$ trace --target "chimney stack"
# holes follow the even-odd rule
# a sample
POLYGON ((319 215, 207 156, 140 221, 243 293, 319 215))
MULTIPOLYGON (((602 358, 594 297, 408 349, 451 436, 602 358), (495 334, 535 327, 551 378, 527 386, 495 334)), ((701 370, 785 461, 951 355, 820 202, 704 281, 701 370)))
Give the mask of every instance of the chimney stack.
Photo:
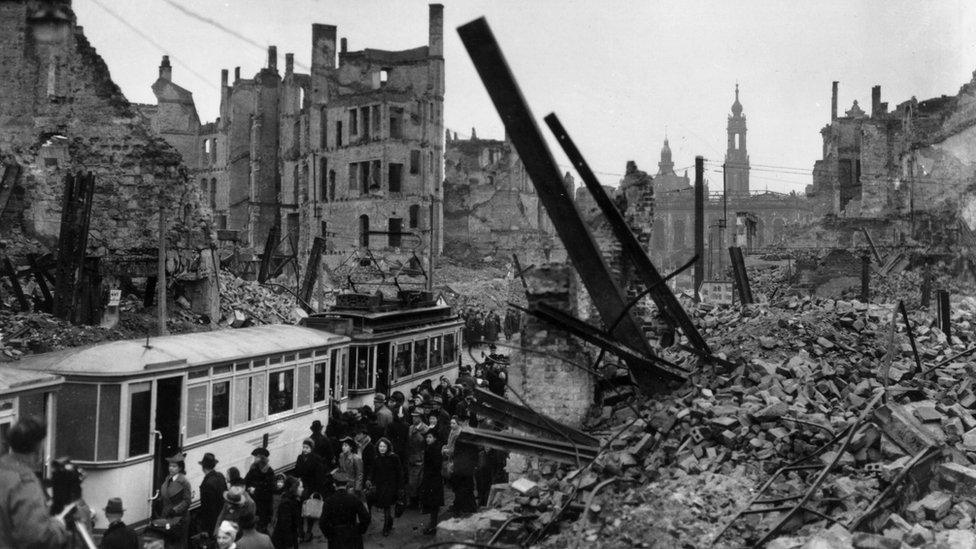
POLYGON ((238 66, 237 68, 236 66, 234 72, 235 76, 234 78, 235 82, 236 82, 240 80, 240 67, 238 66))
POLYGON ((837 120, 838 104, 838 81, 834 81, 832 84, 832 89, 831 112, 831 121, 837 120))
POLYGON ((222 69, 221 72, 221 88, 227 88, 228 86, 228 70, 226 69, 222 69))
POLYGON ((443 47, 443 4, 429 4, 429 31, 428 52, 430 57, 435 57, 442 58, 444 54, 443 47))
POLYGON ((161 63, 159 67, 159 78, 164 80, 171 81, 172 79, 172 69, 168 55, 163 55, 161 63))
POLYGON ((347 51, 347 38, 343 37, 340 40, 340 53, 346 53, 347 51))
POLYGON ((272 71, 277 71, 277 47, 272 45, 268 47, 268 68, 272 71))
POLYGON ((336 62, 336 43, 337 27, 333 25, 317 24, 312 24, 312 73, 317 74, 323 70, 334 69, 336 62))
POLYGON ((294 53, 286 53, 285 57, 286 65, 285 70, 285 74, 288 75, 293 73, 294 63, 294 53))
POLYGON ((877 118, 883 115, 881 104, 881 85, 876 85, 872 87, 871 118, 877 118))

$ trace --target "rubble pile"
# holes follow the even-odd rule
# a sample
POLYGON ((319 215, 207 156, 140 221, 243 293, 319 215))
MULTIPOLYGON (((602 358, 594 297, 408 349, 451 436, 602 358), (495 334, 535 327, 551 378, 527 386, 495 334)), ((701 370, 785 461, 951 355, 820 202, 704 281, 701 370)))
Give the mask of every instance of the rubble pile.
POLYGON ((241 327, 254 324, 267 324, 294 323, 297 319, 295 318, 296 300, 295 296, 283 290, 278 293, 271 288, 254 281, 244 280, 227 271, 222 270, 219 275, 220 291, 220 309, 222 320, 218 323, 222 326, 241 327))
MULTIPOLYGON (((655 545, 649 529, 623 529, 615 519, 640 513, 642 500, 686 499, 699 511, 700 484, 716 478, 731 478, 746 484, 723 492, 725 503, 714 503, 715 513, 699 517, 684 516, 669 530, 677 546, 698 546, 746 506, 753 490, 780 468, 813 453, 818 457, 804 463, 832 467, 809 506, 843 524, 853 524, 909 465, 916 451, 905 451, 906 437, 932 445, 941 452, 936 463, 947 461, 960 468, 954 475, 930 475, 951 488, 946 496, 932 496, 927 485, 918 488, 915 500, 901 502, 907 511, 885 529, 846 535, 857 540, 869 534, 889 535, 914 547, 917 540, 951 537, 959 525, 972 525, 974 508, 966 498, 976 495, 976 392, 973 357, 951 358, 975 344, 976 298, 959 299, 952 304, 952 337, 945 337, 928 310, 909 313, 922 370, 918 368, 901 315, 896 316, 894 341, 888 344, 894 306, 783 295, 769 304, 735 307, 701 305, 690 311, 711 348, 735 367, 696 365, 692 381, 665 394, 595 409, 587 423, 609 442, 590 469, 593 484, 607 478, 633 479, 642 486, 596 498, 597 506, 614 506, 607 519, 586 522, 586 535, 605 547, 655 545), (859 430, 844 447, 849 427, 859 430), (879 400, 887 386, 887 403, 879 400)), ((782 512, 744 515, 724 534, 717 546, 737 547, 754 543, 783 516, 782 512)), ((766 496, 772 498, 802 494, 819 470, 790 472, 774 481, 766 496)), ((799 532, 804 544, 830 524, 820 519, 799 532)), ((572 536, 564 530, 552 543, 568 543, 572 536)), ((554 493, 566 491, 565 481, 557 477, 554 493)), ((682 511, 674 505, 666 507, 677 517, 682 511)), ((665 525, 672 515, 659 513, 660 520, 665 525)), ((851 547, 850 543, 815 547, 851 547)), ((865 543, 853 547, 887 547, 865 543)), ((527 477, 547 478, 533 471, 527 477)), ((578 502, 589 496, 583 488, 578 502)))

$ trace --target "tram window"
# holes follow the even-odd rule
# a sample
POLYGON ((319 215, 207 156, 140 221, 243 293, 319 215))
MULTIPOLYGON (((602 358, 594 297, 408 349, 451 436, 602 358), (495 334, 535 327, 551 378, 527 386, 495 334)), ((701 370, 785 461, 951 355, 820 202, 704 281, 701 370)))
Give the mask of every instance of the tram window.
POLYGON ((347 378, 351 388, 355 390, 363 390, 372 388, 373 384, 373 376, 374 362, 373 358, 374 352, 374 347, 357 346, 351 348, 352 357, 349 364, 348 374, 347 378))
POLYGON ((0 423, 0 454, 5 454, 7 451, 6 438, 10 425, 10 423, 0 423))
POLYGON ((297 368, 297 378, 295 394, 295 408, 310 405, 310 383, 311 367, 308 365, 302 365, 297 368))
POLYGON ((268 364, 274 365, 275 364, 280 364, 282 361, 282 356, 278 356, 270 357, 268 360, 268 364))
POLYGON ((320 402, 326 399, 326 379, 327 363, 321 362, 314 365, 313 378, 313 402, 320 402))
POLYGON ((295 360, 296 355, 294 354, 284 355, 284 362, 291 362, 295 360))
POLYGON ((268 414, 274 414, 287 411, 294 408, 294 371, 290 370, 271 373, 269 377, 268 404, 268 414))
POLYGON ((268 364, 267 359, 260 359, 258 360, 254 360, 253 363, 253 367, 256 368, 260 367, 265 366, 268 364))
POLYGON ((236 371, 239 371, 246 370, 250 369, 250 362, 245 362, 241 363, 235 363, 234 367, 236 371))
POLYGON ((235 425, 239 425, 250 421, 250 387, 251 385, 249 377, 240 377, 235 380, 234 418, 235 425))
POLYGON ((186 437, 191 438, 206 434, 207 428, 207 407, 208 385, 204 384, 202 385, 192 386, 187 389, 186 437))
POLYGON ((251 376, 251 391, 250 414, 250 419, 262 419, 265 415, 265 409, 264 405, 267 391, 266 378, 264 375, 251 376))
POLYGON ((232 365, 226 365, 222 366, 217 366, 213 367, 212 375, 217 376, 215 375, 225 374, 231 372, 233 367, 232 365))
POLYGON ((348 351, 344 351, 340 353, 341 366, 335 370, 339 370, 336 375, 337 379, 337 387, 339 387, 338 394, 340 399, 348 397, 348 379, 345 375, 349 358, 348 351))
POLYGON ((407 342, 398 345, 395 360, 395 371, 398 378, 409 376, 411 372, 411 343, 407 342))
POLYGON ((312 352, 310 351, 306 351, 298 353, 298 358, 300 359, 304 359, 311 358, 312 356, 312 352))
POLYGON ((429 364, 430 368, 439 368, 443 363, 441 352, 441 339, 439 336, 430 338, 430 359, 429 364))
POLYGON ((97 454, 97 460, 102 461, 114 461, 118 459, 119 433, 119 417, 121 394, 121 386, 116 384, 100 385, 97 454))
POLYGON ((213 382, 211 393, 211 430, 218 430, 229 426, 230 395, 230 381, 213 382))
POLYGON ((445 363, 450 362, 452 363, 457 360, 457 349, 455 335, 454 333, 448 333, 443 335, 443 355, 445 363))
POLYGON ((149 382, 130 386, 129 409, 129 424, 128 457, 132 457, 147 454, 149 449, 151 399, 151 392, 149 382))
POLYGON ((65 455, 77 460, 95 460, 95 439, 94 435, 96 427, 94 410, 96 410, 98 385, 66 384, 59 394, 58 419, 59 432, 56 441, 56 455, 65 455))
POLYGON ((207 368, 191 372, 188 373, 188 379, 192 379, 205 378, 209 376, 210 371, 207 368))
POLYGON ((428 369, 428 359, 427 352, 428 348, 427 339, 414 341, 414 351, 413 372, 415 373, 423 371, 428 369))
MULTIPOLYGON (((20 417, 33 416, 42 418, 46 418, 46 412, 45 395, 42 393, 36 393, 34 394, 22 395, 18 397, 18 414, 20 417)), ((0 403, 0 410, 3 410, 2 403, 0 403)))

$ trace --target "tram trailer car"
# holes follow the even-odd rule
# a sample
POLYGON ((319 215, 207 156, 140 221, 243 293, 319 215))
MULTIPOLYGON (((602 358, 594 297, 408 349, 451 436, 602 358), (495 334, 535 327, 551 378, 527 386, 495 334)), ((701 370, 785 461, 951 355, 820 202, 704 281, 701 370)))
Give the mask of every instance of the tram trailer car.
MULTIPOLYGON (((116 341, 89 347, 26 357, 14 365, 20 370, 42 372, 65 378, 53 416, 53 457, 68 456, 85 471, 84 498, 93 509, 100 509, 112 497, 121 497, 126 505, 126 521, 139 526, 150 520, 152 501, 166 473, 165 458, 181 450, 186 453, 186 473, 193 490, 194 508, 199 504, 198 489, 204 475, 198 463, 207 451, 219 458, 218 470, 224 472, 233 465, 245 475, 253 459, 250 452, 257 447, 267 447, 275 471, 291 469, 315 418, 327 423, 330 408, 328 383, 333 376, 333 365, 345 362, 350 338, 320 330, 288 325, 268 325, 255 327, 159 337, 147 340, 116 341)), ((108 527, 103 513, 98 513, 96 529, 108 527)))
POLYGON ((452 382, 457 378, 462 346, 461 338, 463 322, 448 305, 436 302, 429 292, 401 291, 396 301, 386 300, 379 294, 338 294, 335 306, 327 312, 313 314, 301 321, 301 325, 349 336, 351 340, 347 362, 340 365, 331 385, 342 410, 374 405, 373 396, 378 392, 389 397, 392 392, 399 391, 409 398, 411 389, 429 378, 436 386, 440 377, 445 376, 452 382))

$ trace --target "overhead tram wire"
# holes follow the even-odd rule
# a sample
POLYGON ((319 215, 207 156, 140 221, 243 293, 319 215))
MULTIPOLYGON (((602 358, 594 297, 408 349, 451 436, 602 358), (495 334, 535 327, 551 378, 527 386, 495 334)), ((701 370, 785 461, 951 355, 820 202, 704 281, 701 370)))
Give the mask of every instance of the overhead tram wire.
POLYGON ((195 70, 189 65, 170 53, 168 48, 159 43, 140 29, 128 21, 119 14, 108 7, 99 0, 91 0, 92 3, 99 7, 111 16, 116 19, 164 54, 167 54, 172 61, 179 65, 206 85, 215 90, 219 90, 216 84, 213 83, 211 79, 204 76, 195 70))
MULTIPOLYGON (((172 0, 162 0, 166 3, 189 17, 205 23, 218 29, 265 52, 267 51, 267 46, 251 39, 244 35, 226 26, 219 22, 199 14, 172 0)), ((310 67, 296 60, 294 60, 294 66, 304 71, 310 71, 310 67)))

